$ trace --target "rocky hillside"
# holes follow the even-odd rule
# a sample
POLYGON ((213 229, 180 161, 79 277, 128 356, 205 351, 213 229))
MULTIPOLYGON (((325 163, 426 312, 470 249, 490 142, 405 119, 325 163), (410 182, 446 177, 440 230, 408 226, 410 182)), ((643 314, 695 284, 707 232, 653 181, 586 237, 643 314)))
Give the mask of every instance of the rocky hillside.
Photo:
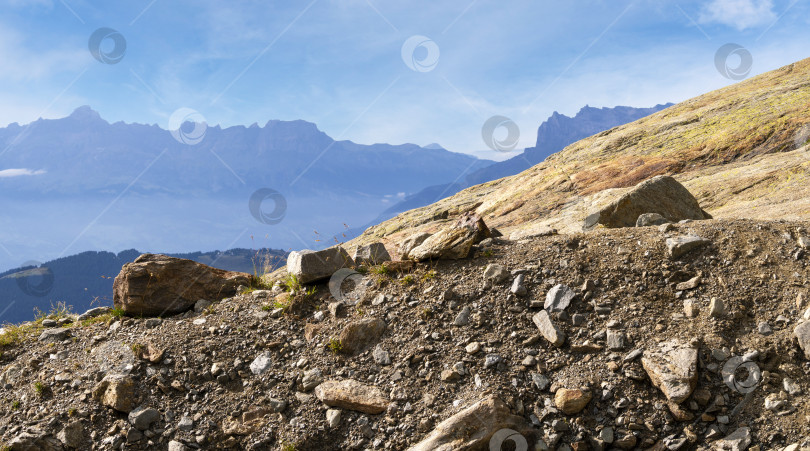
MULTIPOLYGON (((347 284, 298 286, 293 279, 267 290, 243 290, 218 302, 198 301, 188 312, 164 318, 123 316, 124 310, 90 312, 81 317, 55 312, 52 317, 9 329, 0 338, 0 440, 12 450, 106 449, 423 450, 781 449, 809 447, 806 424, 810 421, 810 340, 808 302, 808 222, 709 220, 512 240, 500 238, 483 240, 468 259, 397 265, 402 273, 373 266, 347 284)), ((163 282, 182 290, 177 271, 160 272, 167 259, 150 255, 126 267, 115 283, 130 281, 129 294, 151 290, 156 301, 163 282), (151 279, 151 288, 136 283, 139 276, 151 279)), ((234 273, 222 276, 223 287, 248 278, 234 273)))
POLYGON ((408 236, 422 230, 431 231, 443 226, 445 219, 472 210, 481 215, 488 225, 496 227, 506 234, 550 226, 564 232, 580 232, 585 218, 641 181, 658 174, 672 174, 696 196, 705 210, 717 218, 810 219, 810 199, 806 194, 809 183, 807 142, 810 137, 810 58, 790 65, 681 103, 629 124, 611 129, 573 144, 520 174, 469 188, 455 195, 425 207, 409 211, 369 229, 349 246, 382 240, 394 249, 408 236))
POLYGON ((408 212, 371 229, 345 248, 290 252, 286 270, 260 278, 161 255, 145 254, 124 267, 113 283, 115 309, 96 309, 78 316, 58 309, 32 323, 5 326, 0 335, 0 441, 11 450, 111 449, 390 450, 436 451, 465 450, 765 450, 797 451, 810 448, 810 292, 807 156, 810 60, 805 60, 580 141, 523 173, 469 189, 429 207, 408 212))

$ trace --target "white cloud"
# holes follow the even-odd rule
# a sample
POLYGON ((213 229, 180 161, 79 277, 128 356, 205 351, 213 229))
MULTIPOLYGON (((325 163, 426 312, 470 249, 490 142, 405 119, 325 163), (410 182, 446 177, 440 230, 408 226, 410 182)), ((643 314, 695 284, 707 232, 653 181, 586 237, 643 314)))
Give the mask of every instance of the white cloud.
POLYGON ((773 0, 712 0, 709 4, 705 5, 698 20, 702 23, 716 23, 731 26, 741 31, 752 27, 768 25, 776 19, 776 15, 773 9, 773 0))
POLYGON ((47 172, 44 170, 32 170, 30 169, 20 168, 18 169, 10 169, 0 170, 0 178, 8 178, 22 176, 41 175, 47 172))

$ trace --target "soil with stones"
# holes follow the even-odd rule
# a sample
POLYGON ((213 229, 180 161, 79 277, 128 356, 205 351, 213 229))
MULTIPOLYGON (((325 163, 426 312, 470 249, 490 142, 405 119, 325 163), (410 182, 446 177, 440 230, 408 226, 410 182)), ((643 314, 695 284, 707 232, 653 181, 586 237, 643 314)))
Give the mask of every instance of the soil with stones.
MULTIPOLYGON (((19 340, 4 340, 0 360, 0 441, 11 449, 254 449, 283 450, 406 449, 417 445, 443 421, 488 396, 495 395, 529 426, 528 449, 707 449, 711 448, 772 449, 810 446, 810 365, 793 333, 808 308, 809 256, 800 244, 810 229, 809 223, 713 220, 649 227, 601 229, 581 234, 548 236, 521 240, 489 239, 475 247, 472 258, 417 264, 408 272, 390 273, 373 268, 353 287, 361 299, 356 304, 348 293, 331 293, 324 282, 314 292, 282 293, 282 287, 249 292, 170 318, 118 318, 107 313, 98 320, 48 319, 27 325, 19 340), (709 241, 674 259, 666 239, 691 234, 709 241), (130 378, 133 384, 112 390, 111 376, 130 378), (678 359, 688 360, 694 349, 694 368, 682 367, 678 359)), ((489 441, 476 444, 476 449, 490 449, 489 441)))

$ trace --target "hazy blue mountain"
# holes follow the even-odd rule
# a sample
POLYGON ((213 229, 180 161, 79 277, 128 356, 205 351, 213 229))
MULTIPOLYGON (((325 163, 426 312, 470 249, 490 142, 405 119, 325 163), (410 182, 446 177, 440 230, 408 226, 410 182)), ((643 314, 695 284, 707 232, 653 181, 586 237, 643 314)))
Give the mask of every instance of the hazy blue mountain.
MULTIPOLYGON (((89 251, 51 261, 39 266, 27 266, 0 273, 0 324, 19 322, 34 319, 34 308, 47 312, 60 301, 72 307, 75 312, 81 313, 93 306, 112 306, 112 282, 124 264, 134 261, 142 252, 133 249, 118 253, 89 251)), ((176 257, 189 259, 223 269, 251 273, 260 272, 263 265, 273 268, 286 264, 286 251, 267 249, 254 250, 244 249, 233 249, 227 251, 199 252, 171 255, 176 257)))
MULTIPOLYGON (((617 126, 632 122, 673 105, 670 103, 649 108, 637 108, 622 106, 611 108, 594 108, 586 105, 573 118, 555 112, 538 127, 536 147, 527 148, 520 154, 507 160, 495 163, 474 171, 454 182, 431 185, 416 193, 408 196, 386 210, 368 225, 372 225, 391 218, 402 212, 427 205, 455 194, 468 187, 517 174, 543 161, 550 155, 577 141, 617 126)), ((362 227, 353 230, 362 232, 362 227)))
MULTIPOLYGON (((408 193, 455 178, 466 169, 477 170, 492 162, 438 148, 427 149, 413 144, 363 144, 334 140, 306 121, 268 121, 264 126, 206 127, 203 140, 195 145, 183 144, 157 125, 108 123, 89 107, 80 107, 66 118, 36 121, 26 126, 12 124, 0 130, 0 230, 0 270, 17 266, 28 260, 46 260, 87 250, 115 251, 134 247, 151 252, 186 252, 197 249, 244 247, 291 248, 315 247, 335 238, 319 234, 366 223, 408 193), (284 208, 273 214, 278 196, 261 203, 262 211, 278 221, 259 221, 249 208, 250 197, 259 189, 276 190, 284 199, 284 208)), ((195 124, 187 123, 181 129, 192 139, 195 124)))

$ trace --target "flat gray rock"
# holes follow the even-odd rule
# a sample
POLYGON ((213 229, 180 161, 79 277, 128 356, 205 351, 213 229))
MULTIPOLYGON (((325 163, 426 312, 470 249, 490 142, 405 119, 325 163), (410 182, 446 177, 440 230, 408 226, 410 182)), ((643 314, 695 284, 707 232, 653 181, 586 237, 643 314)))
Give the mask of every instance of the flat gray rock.
POLYGON ((38 339, 43 342, 56 343, 63 341, 71 336, 70 329, 66 328, 55 328, 51 329, 47 329, 42 332, 38 339))
POLYGON ((308 283, 328 278, 339 269, 346 268, 354 266, 354 261, 342 247, 338 246, 318 251, 306 250, 298 251, 294 251, 289 254, 287 262, 287 271, 297 277, 300 283, 308 283))
POLYGON ((749 446, 751 442, 751 434, 749 428, 745 427, 740 427, 723 439, 717 441, 714 445, 716 450, 733 451, 745 451, 749 446))
POLYGON ((489 264, 485 269, 483 275, 484 279, 490 282, 497 284, 504 282, 510 275, 509 271, 506 270, 502 265, 496 264, 489 264))
POLYGON ((710 243, 709 240, 693 235, 683 235, 666 239, 666 245, 670 258, 678 258, 685 254, 710 243))
POLYGON ((561 347, 565 340, 565 335, 551 320, 547 311, 543 310, 533 316, 532 320, 538 328, 541 334, 551 343, 557 347, 561 347))
POLYGON ((261 375, 272 367, 272 362, 270 354, 262 354, 255 358, 249 367, 251 372, 256 375, 261 375))
POLYGON ((357 247, 353 256, 354 264, 361 265, 377 265, 391 260, 391 258, 383 243, 378 242, 357 247))
POLYGON ((806 359, 810 359, 810 322, 803 322, 794 328, 794 334, 798 340, 798 344, 804 353, 806 359))
POLYGON ((653 384, 663 392, 667 399, 675 403, 679 404, 689 397, 697 384, 697 372, 698 350, 687 344, 673 340, 659 344, 656 348, 645 351, 642 358, 642 364, 653 384))
POLYGON ((574 291, 566 285, 558 284, 551 288, 547 294, 544 305, 544 309, 550 312, 560 312, 566 309, 576 295, 574 291))
POLYGON ((139 430, 142 431, 149 429, 150 425, 161 418, 160 412, 153 408, 149 408, 141 406, 131 411, 128 415, 129 422, 139 430))

